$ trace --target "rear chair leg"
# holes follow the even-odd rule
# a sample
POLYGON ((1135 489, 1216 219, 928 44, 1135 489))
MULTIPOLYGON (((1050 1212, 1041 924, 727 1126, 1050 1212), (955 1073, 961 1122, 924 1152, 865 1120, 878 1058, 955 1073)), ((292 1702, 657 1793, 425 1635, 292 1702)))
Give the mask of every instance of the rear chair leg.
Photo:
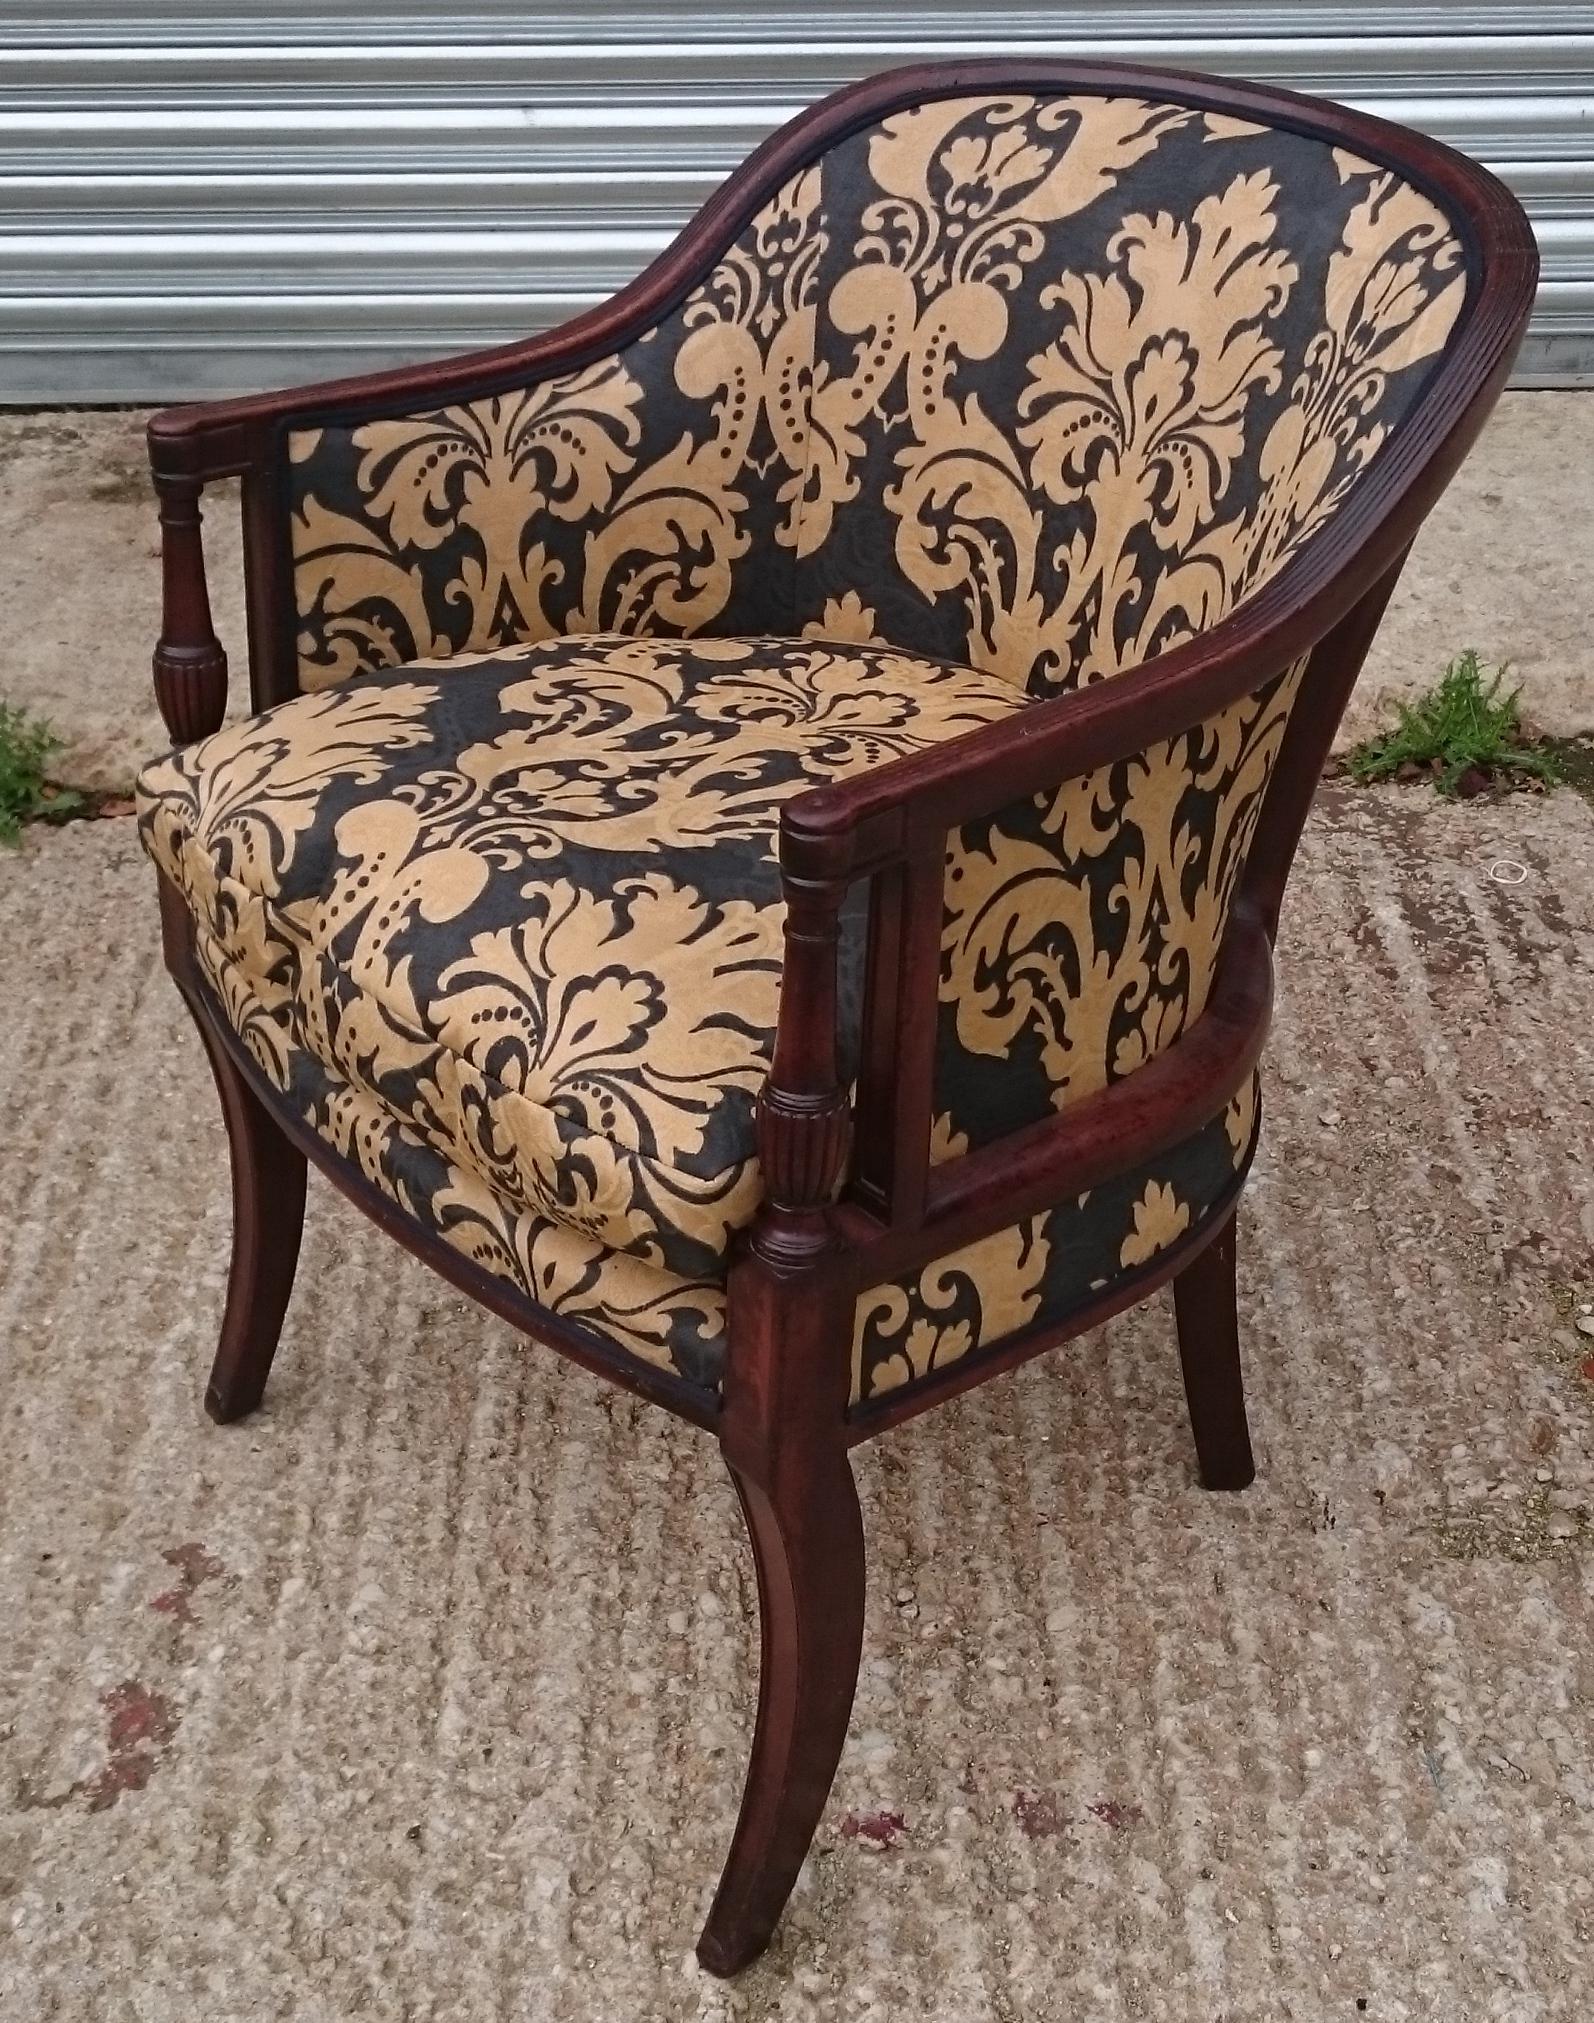
POLYGON ((204 1399, 206 1411, 219 1425, 245 1417, 261 1402, 293 1284, 303 1226, 307 1173, 306 1159, 271 1117, 215 1034, 202 1007, 188 999, 209 1057, 226 1123, 231 1156, 233 1192, 233 1240, 227 1295, 219 1342, 204 1399))
POLYGON ((1173 1280, 1180 1359, 1202 1482, 1210 1490, 1241 1490, 1253 1482, 1255 1469, 1246 1416, 1238 1337, 1236 1291, 1236 1222, 1232 1213, 1220 1232, 1173 1280))

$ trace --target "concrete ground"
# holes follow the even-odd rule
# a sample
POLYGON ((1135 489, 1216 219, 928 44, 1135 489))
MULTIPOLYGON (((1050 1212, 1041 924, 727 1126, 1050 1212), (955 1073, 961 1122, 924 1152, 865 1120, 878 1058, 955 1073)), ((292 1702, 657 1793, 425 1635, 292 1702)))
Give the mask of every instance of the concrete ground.
MULTIPOLYGON (((864 1672, 849 1746, 817 1846, 771 1955, 730 1987, 701 1976, 689 1953, 731 1826, 755 1695, 754 1592, 736 1510, 710 1441, 558 1363, 476 1313, 316 1182, 300 1279, 266 1409, 227 1431, 201 1415, 230 1230, 223 1133, 197 1042, 159 964, 150 878, 126 818, 34 832, 0 864, 0 2016, 4 2023, 796 2023, 1129 2023, 1575 2023, 1594 1978, 1594 1340, 1594 808, 1573 792, 1446 805, 1425 790, 1330 787, 1312 819, 1288 910, 1263 1147, 1243 1217, 1242 1307, 1261 1479, 1241 1498, 1196 1486, 1165 1299, 858 1453, 873 1565, 864 1672)), ((1424 544, 1381 648, 1382 680, 1416 679, 1457 644, 1520 657, 1534 715, 1554 730, 1588 730, 1590 586, 1573 572, 1576 441, 1594 436, 1594 399, 1515 396, 1424 544)), ((55 714, 89 777, 115 784, 159 737, 142 688, 154 566, 126 420, 35 417, 12 423, 0 526, 36 553, 44 622, 0 687, 55 714), (39 475, 64 437, 107 492, 86 505, 39 475)))

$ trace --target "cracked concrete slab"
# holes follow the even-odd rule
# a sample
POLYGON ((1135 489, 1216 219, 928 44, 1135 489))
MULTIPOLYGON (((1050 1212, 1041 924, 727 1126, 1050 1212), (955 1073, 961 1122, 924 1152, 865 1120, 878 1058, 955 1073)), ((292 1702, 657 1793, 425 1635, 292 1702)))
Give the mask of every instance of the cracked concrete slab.
MULTIPOLYGON (((1374 730, 1387 697, 1423 690, 1457 651, 1473 645, 1490 661, 1508 660, 1525 686, 1524 709, 1550 735, 1594 731, 1594 576, 1588 561, 1591 475, 1594 471, 1594 393, 1516 392, 1505 396, 1467 464, 1421 534, 1349 712, 1341 744, 1374 730)), ((14 607, 28 618, 12 625, 0 678, 0 695, 50 716, 71 741, 61 774, 77 785, 124 787, 140 761, 167 743, 152 701, 147 668, 158 625, 158 542, 142 444, 143 415, 131 411, 0 416, 0 525, 14 607)), ((206 491, 206 534, 217 628, 232 661, 234 709, 245 707, 244 636, 236 486, 206 491)))
POLYGON ((688 1952, 731 1827, 756 1685, 752 1570, 713 1443, 517 1342, 314 1183, 305 1254, 272 1391, 255 1420, 216 1430, 199 1407, 222 1291, 229 1221, 223 1136, 199 1047, 159 966, 151 880, 126 819, 73 825, 0 860, 0 1838, 0 2013, 11 2023, 301 2023, 760 2019, 1300 2023, 1575 2023, 1594 1974, 1594 1374, 1577 1307, 1594 1296, 1594 810, 1571 792, 1450 806, 1423 790, 1326 790, 1310 826, 1288 911, 1263 1147, 1242 1222, 1242 1317, 1262 1475, 1243 1497, 1204 1496, 1196 1482, 1163 1299, 858 1453, 873 1562, 865 1663, 849 1747, 818 1843, 773 1953, 731 1987, 701 1977, 688 1952))

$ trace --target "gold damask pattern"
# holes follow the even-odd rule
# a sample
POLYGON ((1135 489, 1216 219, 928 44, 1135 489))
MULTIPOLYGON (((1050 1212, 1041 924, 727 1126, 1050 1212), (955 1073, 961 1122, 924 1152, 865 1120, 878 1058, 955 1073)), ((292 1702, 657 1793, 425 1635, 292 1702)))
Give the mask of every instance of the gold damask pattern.
POLYGON ((566 634, 792 633, 792 555, 802 478, 814 336, 814 274, 824 241, 817 168, 796 176, 760 213, 709 278, 666 321, 624 351, 537 385, 422 414, 299 432, 290 438, 292 530, 300 686, 308 692, 362 671, 566 634))
MULTIPOLYGON (((936 1260, 918 1273, 873 1287, 861 1296, 855 1308, 852 1395, 854 1403, 873 1401, 1017 1335, 1061 1322, 1121 1276, 1147 1265, 1221 1204, 1254 1151, 1260 1099, 1254 1075, 1208 1125, 1156 1159, 1077 1198, 936 1260)), ((941 1157, 969 1148, 948 1118, 939 1119, 934 1144, 941 1157)))
POLYGON ((1169 1046, 1204 1008, 1234 893, 1305 667, 1303 659, 1266 686, 1185 733, 964 828, 952 837, 948 856, 937 1070, 938 1103, 954 1116, 971 1146, 983 1145, 1128 1075, 1169 1046))
POLYGON ((850 632, 1001 672, 1033 694, 1054 693, 1133 666, 1226 616, 1326 521, 1417 395, 1460 310, 1468 280, 1464 249, 1435 205, 1392 173, 1307 137, 1185 107, 1087 96, 1047 100, 1017 96, 933 100, 844 142, 822 164, 819 316, 804 509, 798 532, 800 626, 851 597, 866 615, 850 632))
POLYGON ((195 913, 200 961, 219 1004, 261 1068, 314 1126, 423 1223, 539 1300, 702 1382, 712 1373, 728 1243, 759 1203, 753 1104, 768 1070, 778 1001, 783 915, 774 839, 781 805, 794 794, 951 738, 1023 706, 1000 679, 880 650, 768 641, 666 642, 601 635, 421 664, 295 700, 154 763, 139 782, 145 845, 195 913))

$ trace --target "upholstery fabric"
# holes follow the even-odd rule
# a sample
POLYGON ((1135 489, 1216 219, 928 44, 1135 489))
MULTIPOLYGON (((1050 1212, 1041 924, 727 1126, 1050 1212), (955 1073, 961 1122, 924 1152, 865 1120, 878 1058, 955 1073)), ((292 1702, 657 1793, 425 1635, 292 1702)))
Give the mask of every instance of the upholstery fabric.
POLYGON ((1129 1075, 1172 1043, 1204 1009, 1233 898, 1306 666, 1303 658, 1269 684, 1183 734, 954 832, 948 850, 936 1070, 936 1102, 955 1122, 958 1143, 976 1149, 1129 1075))
MULTIPOLYGON (((870 1288, 855 1307, 852 1402, 872 1402, 1017 1335, 1062 1320, 1117 1279, 1141 1269, 1219 1206, 1252 1154, 1259 1126, 1260 1092, 1254 1075, 1208 1125, 1150 1162, 1068 1202, 936 1260, 920 1272, 870 1288)), ((934 1144, 944 1158, 971 1148, 945 1117, 938 1118, 934 1144)))
POLYGON ((1461 308, 1468 274, 1464 251, 1440 210, 1397 176, 1306 136, 1179 106, 1119 98, 933 100, 839 146, 823 164, 818 341, 802 525, 799 623, 850 597, 860 605, 854 634, 999 671, 1036 696, 1078 686, 1143 660, 1227 615, 1324 523, 1416 397, 1461 308))
POLYGON ((1459 313, 1469 276, 1465 249, 1433 202, 1393 173, 1305 135, 1169 104, 1087 95, 1043 99, 1007 94, 933 100, 849 137, 787 184, 676 312, 628 349, 542 386, 429 413, 296 434, 289 445, 302 683, 314 688, 356 670, 565 632, 824 634, 971 663, 1043 695, 1134 665, 1231 611, 1324 523, 1416 398, 1459 313))
POLYGON ((540 385, 429 413, 295 433, 289 439, 289 490, 301 688, 312 691, 361 670, 571 633, 771 635, 793 633, 793 574, 814 340, 814 272, 823 243, 817 167, 798 176, 762 211, 710 277, 664 322, 625 350, 540 385))
POLYGON ((672 642, 596 636, 419 665, 289 702, 146 767, 138 791, 145 845, 195 913, 200 960, 226 1016, 266 1075, 331 1143, 357 1156, 368 1176, 474 1260, 551 1306, 608 1327, 624 1345, 702 1381, 728 1243, 759 1202, 753 1106, 769 1065, 777 1010, 784 921, 774 840, 780 805, 792 795, 1010 714, 1023 700, 998 678, 878 650, 771 641, 672 642))

